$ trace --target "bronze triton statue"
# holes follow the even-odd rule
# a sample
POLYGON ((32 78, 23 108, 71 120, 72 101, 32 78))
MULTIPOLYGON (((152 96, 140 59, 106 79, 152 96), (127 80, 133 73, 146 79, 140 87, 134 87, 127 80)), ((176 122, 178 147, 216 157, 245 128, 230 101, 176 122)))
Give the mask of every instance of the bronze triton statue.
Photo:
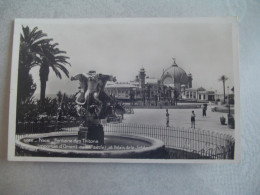
POLYGON ((76 96, 77 109, 78 115, 83 118, 83 122, 80 127, 78 135, 80 140, 85 141, 83 140, 88 140, 95 141, 99 145, 104 145, 104 134, 103 127, 100 122, 100 119, 106 118, 109 113, 110 108, 109 108, 113 100, 105 93, 104 89, 107 81, 116 81, 115 77, 108 75, 98 74, 94 71, 90 71, 86 74, 84 73, 75 75, 74 77, 71 77, 71 80, 79 80, 80 88, 79 86, 79 91, 76 96))

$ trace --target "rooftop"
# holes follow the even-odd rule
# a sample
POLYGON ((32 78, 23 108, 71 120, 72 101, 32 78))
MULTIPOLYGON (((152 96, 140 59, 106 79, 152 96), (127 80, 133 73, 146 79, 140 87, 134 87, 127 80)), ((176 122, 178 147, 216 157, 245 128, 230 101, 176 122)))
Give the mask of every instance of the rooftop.
POLYGON ((115 83, 107 83, 106 88, 136 88, 136 85, 131 84, 127 82, 117 82, 115 83))

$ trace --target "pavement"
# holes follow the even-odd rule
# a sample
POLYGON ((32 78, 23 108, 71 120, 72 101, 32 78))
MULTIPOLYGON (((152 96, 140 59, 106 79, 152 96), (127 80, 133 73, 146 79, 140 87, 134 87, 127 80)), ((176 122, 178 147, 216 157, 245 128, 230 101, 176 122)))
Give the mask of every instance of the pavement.
MULTIPOLYGON (((194 110, 196 117, 196 126, 195 130, 198 129, 213 131, 217 133, 222 133, 231 135, 235 137, 235 129, 231 129, 226 125, 221 125, 220 121, 220 117, 223 116, 227 119, 227 113, 213 112, 212 113, 210 105, 207 110, 207 116, 205 117, 202 116, 202 108, 194 109, 168 109, 170 114, 169 118, 170 126, 184 128, 191 128, 191 124, 190 119, 192 110, 194 110)), ((166 126, 166 109, 134 109, 134 114, 128 114, 124 115, 123 123, 128 123, 143 124, 161 126, 166 126)))

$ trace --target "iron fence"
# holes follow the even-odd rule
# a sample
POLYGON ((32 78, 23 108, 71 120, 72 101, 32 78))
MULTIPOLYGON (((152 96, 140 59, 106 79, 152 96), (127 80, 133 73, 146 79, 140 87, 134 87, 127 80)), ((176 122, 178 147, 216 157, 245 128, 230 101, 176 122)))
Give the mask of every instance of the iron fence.
MULTIPOLYGON (((179 159, 234 159, 235 141, 233 137, 229 135, 206 130, 185 128, 171 127, 165 127, 152 125, 134 124, 117 123, 113 124, 107 123, 103 125, 105 134, 114 133, 139 135, 143 136, 152 137, 161 140, 165 143, 165 147, 169 154, 169 158, 174 159, 174 158, 179 159)), ((74 123, 59 123, 55 124, 45 123, 18 123, 16 127, 16 137, 18 140, 20 136, 25 134, 28 135, 40 133, 46 133, 56 131, 56 132, 63 131, 78 131, 78 123, 74 123)))
POLYGON ((211 131, 198 129, 185 128, 171 127, 165 127, 152 125, 134 124, 128 124, 121 123, 117 124, 108 124, 104 125, 105 132, 109 133, 110 132, 115 133, 132 134, 146 136, 151 137, 162 140, 165 144, 166 149, 169 153, 169 158, 183 158, 196 159, 200 158, 205 159, 234 159, 234 151, 235 141, 233 137, 229 135, 220 133, 216 133, 211 131))

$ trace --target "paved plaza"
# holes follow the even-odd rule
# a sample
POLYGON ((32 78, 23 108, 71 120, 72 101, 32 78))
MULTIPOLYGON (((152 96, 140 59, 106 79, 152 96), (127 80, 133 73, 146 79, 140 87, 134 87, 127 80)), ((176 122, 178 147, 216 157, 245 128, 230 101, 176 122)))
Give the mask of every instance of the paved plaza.
MULTIPOLYGON (((235 129, 231 129, 226 125, 221 125, 220 121, 220 117, 223 116, 225 117, 227 123, 227 114, 218 112, 212 112, 209 106, 207 110, 207 116, 202 118, 202 109, 169 109, 169 123, 170 127, 191 128, 191 111, 194 110, 196 117, 196 129, 200 129, 212 131, 222 133, 228 134, 234 136, 235 134, 235 129)), ((123 123, 130 123, 143 124, 161 126, 166 126, 166 109, 134 109, 134 114, 128 114, 124 115, 123 123)))

